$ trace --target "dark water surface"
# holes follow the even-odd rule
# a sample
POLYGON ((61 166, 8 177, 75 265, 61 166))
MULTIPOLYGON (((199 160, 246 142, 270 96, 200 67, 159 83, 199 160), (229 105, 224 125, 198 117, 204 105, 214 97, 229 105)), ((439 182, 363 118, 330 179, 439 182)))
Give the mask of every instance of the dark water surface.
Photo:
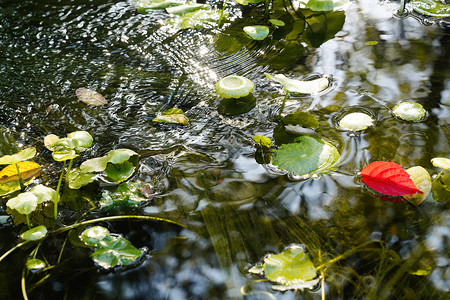
MULTIPOLYGON (((121 233, 137 247, 148 247, 148 256, 136 267, 109 272, 99 270, 90 259, 88 249, 68 246, 67 255, 47 283, 28 292, 30 299, 241 299, 264 299, 321 299, 321 288, 302 292, 274 292, 267 282, 258 282, 246 270, 269 253, 278 253, 291 244, 305 244, 307 251, 332 258, 367 242, 374 241, 369 252, 356 253, 328 270, 325 279, 327 299, 446 299, 450 290, 450 215, 447 204, 437 203, 431 197, 418 207, 403 203, 383 202, 361 184, 356 175, 366 165, 375 160, 390 160, 408 167, 421 165, 433 175, 441 171, 430 164, 431 157, 449 157, 450 117, 450 34, 440 27, 423 25, 418 19, 393 17, 399 3, 364 0, 352 2, 346 9, 344 26, 334 37, 316 48, 300 46, 287 60, 281 59, 277 42, 271 39, 261 42, 244 41, 241 50, 233 51, 219 29, 178 31, 163 24, 169 15, 162 10, 140 15, 131 1, 83 0, 62 1, 0 0, 0 154, 11 154, 23 147, 35 146, 39 151, 35 161, 46 166, 40 180, 50 186, 56 186, 60 165, 54 163, 42 142, 47 133, 62 136, 76 130, 86 130, 94 137, 94 146, 83 154, 82 160, 103 155, 113 148, 131 148, 140 154, 139 170, 131 180, 151 184, 156 196, 140 213, 172 219, 187 225, 186 229, 154 222, 104 222, 111 232, 121 233), (297 181, 274 172, 255 162, 252 135, 272 136, 283 95, 280 86, 266 79, 264 72, 283 73, 292 78, 325 73, 333 76, 333 84, 326 92, 317 96, 288 98, 284 113, 292 113, 300 109, 314 114, 320 122, 318 134, 341 152, 341 167, 333 174, 297 181), (255 82, 256 107, 248 113, 230 117, 217 113, 219 98, 214 91, 214 83, 229 74, 243 75, 255 82), (364 110, 375 116, 375 126, 355 135, 337 129, 336 120, 347 110, 364 110), (420 102, 428 112, 426 120, 416 123, 405 122, 392 117, 391 108, 405 99, 420 102), (174 106, 182 108, 190 120, 190 126, 156 125, 150 120, 161 111, 174 106), (99 91, 110 102, 106 107, 90 107, 78 101, 74 93, 79 86, 99 91), (426 277, 409 274, 419 263, 433 265, 433 271, 426 277)), ((27 252, 19 250, 0 264, 0 299, 21 299, 20 278, 27 252)), ((19 228, 5 223, 0 229, 0 254, 17 244, 19 228)), ((42 245, 49 257, 56 254, 63 241, 63 237, 42 245)), ((256 14, 248 7, 241 11, 237 4, 231 3, 233 15, 256 14)), ((320 256, 313 256, 314 265, 320 265, 320 256)))

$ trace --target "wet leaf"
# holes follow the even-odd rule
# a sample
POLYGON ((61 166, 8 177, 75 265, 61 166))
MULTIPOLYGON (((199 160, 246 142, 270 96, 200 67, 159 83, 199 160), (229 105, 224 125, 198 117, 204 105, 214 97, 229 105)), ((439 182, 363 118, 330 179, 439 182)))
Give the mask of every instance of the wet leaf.
POLYGON ((434 200, 439 202, 446 203, 450 203, 450 173, 445 173, 445 174, 436 180, 432 182, 432 188, 433 196, 434 200))
POLYGON ((332 11, 341 8, 350 1, 348 0, 308 0, 306 3, 305 8, 311 9, 313 11, 332 11))
POLYGON ((52 158, 56 161, 60 162, 63 161, 71 160, 78 157, 79 156, 76 152, 75 150, 65 150, 61 151, 56 151, 52 153, 52 158))
POLYGON ((279 27, 285 26, 285 24, 282 20, 274 19, 269 19, 269 22, 276 26, 281 26, 279 27))
POLYGON ((96 106, 100 106, 108 104, 107 100, 99 93, 95 91, 85 88, 78 88, 76 91, 76 95, 79 101, 80 101, 86 104, 96 106))
POLYGON ((141 188, 143 188, 142 184, 134 182, 127 182, 119 185, 117 189, 113 192, 106 191, 103 193, 99 203, 102 208, 111 209, 116 209, 121 211, 125 209, 135 208, 139 206, 141 202, 150 200, 144 196, 141 191, 141 188))
POLYGON ((78 189, 94 181, 95 179, 96 174, 92 173, 87 173, 83 172, 78 168, 71 170, 68 175, 70 189, 78 189))
POLYGON ((108 164, 104 172, 105 175, 112 181, 117 182, 121 182, 126 180, 132 176, 136 168, 131 162, 125 161, 125 162, 117 164, 108 164))
POLYGON ((254 138, 252 138, 255 142, 263 147, 268 148, 270 148, 271 147, 272 141, 268 138, 264 136, 258 135, 254 136, 252 137, 254 138))
POLYGON ((86 150, 91 147, 93 143, 93 139, 91 135, 88 132, 84 131, 74 131, 76 132, 72 132, 67 135, 67 138, 73 141, 75 146, 75 149, 79 152, 85 151, 86 150))
POLYGON ((102 242, 102 246, 97 248, 91 256, 95 263, 106 269, 112 268, 118 266, 125 266, 133 263, 142 255, 142 251, 133 246, 128 240, 122 237, 109 236, 109 238, 105 238, 102 242))
POLYGON ((101 241, 105 238, 111 235, 108 229, 104 227, 100 226, 93 226, 83 231, 80 237, 80 238, 86 245, 94 247, 98 246, 101 241))
POLYGON ((26 263, 26 266, 28 270, 37 270, 42 269, 46 267, 46 263, 43 261, 39 259, 34 258, 32 259, 28 259, 26 263))
POLYGON ((373 125, 374 120, 368 115, 363 113, 359 113, 355 112, 357 113, 351 113, 346 115, 340 120, 339 125, 341 127, 346 130, 355 131, 359 131, 364 130, 373 125))
POLYGON ((411 5, 415 11, 416 11, 424 15, 435 17, 439 18, 450 17, 450 6, 447 1, 445 4, 437 0, 411 0, 411 5))
POLYGON ((134 5, 140 13, 146 13, 148 8, 149 9, 164 9, 168 7, 177 6, 181 5, 185 2, 181 1, 171 0, 137 0, 134 5))
POLYGON ((318 129, 319 125, 319 124, 315 117, 311 114, 306 112, 303 112, 299 111, 301 112, 296 112, 292 114, 289 114, 285 116, 281 119, 281 122, 285 125, 298 125, 304 128, 318 129))
POLYGON ((424 118, 426 114, 426 112, 422 105, 418 103, 405 101, 407 102, 402 102, 396 105, 393 109, 393 114, 397 117, 404 120, 409 121, 418 121, 424 118))
POLYGON ((118 149, 112 150, 107 153, 108 162, 115 164, 119 164, 127 161, 134 156, 138 156, 138 154, 132 150, 123 148, 118 149))
MULTIPOLYGON (((194 12, 187 13, 180 17, 175 18, 167 20, 167 25, 169 25, 181 29, 204 29, 216 27, 222 13, 218 10, 207 10, 201 9, 194 12)), ((228 15, 224 14, 222 20, 226 19, 228 15)))
POLYGON ((187 4, 188 3, 180 5, 167 7, 166 10, 168 13, 181 16, 187 13, 194 12, 201 9, 207 9, 208 7, 207 5, 199 3, 193 3, 187 4))
POLYGON ((282 74, 272 74, 266 73, 267 78, 275 81, 283 85, 285 91, 291 93, 312 94, 316 94, 326 89, 329 85, 329 80, 327 76, 328 75, 324 75, 319 78, 311 80, 305 81, 297 80, 288 78, 282 74))
POLYGON ((254 40, 263 40, 268 36, 270 31, 268 27, 263 25, 255 25, 253 26, 245 26, 243 29, 243 30, 248 36, 254 40))
POLYGON ((238 3, 243 5, 247 5, 251 4, 260 3, 264 1, 265 0, 234 0, 238 3))
POLYGON ((102 172, 106 169, 108 161, 109 161, 109 158, 106 154, 106 156, 90 159, 83 162, 80 166, 80 171, 84 173, 102 172))
POLYGON ((21 234, 20 236, 23 240, 30 241, 34 241, 39 240, 43 238, 47 235, 47 229, 45 226, 41 225, 28 230, 21 234))
POLYGON ((36 154, 36 150, 33 146, 28 148, 24 149, 12 155, 5 155, 1 157, 0 158, 0 165, 9 165, 13 164, 33 158, 36 154))
POLYGON ((400 196, 410 194, 423 193, 415 185, 409 174, 404 170, 401 165, 392 162, 384 161, 376 161, 366 166, 361 172, 361 176, 362 182, 379 193, 395 196, 400 196))
POLYGON ((228 116, 232 116, 242 114, 248 112, 253 109, 256 105, 256 98, 252 94, 246 95, 248 96, 237 98, 222 98, 218 106, 217 110, 220 114, 228 116))
MULTIPOLYGON (((39 175, 40 170, 41 166, 36 163, 29 161, 22 162, 18 162, 17 165, 19 169, 20 175, 23 180, 26 180, 39 175)), ((19 180, 16 164, 12 164, 4 168, 0 172, 0 183, 3 184, 11 181, 15 181, 19 180)))
POLYGON ((38 198, 37 203, 40 204, 51 201, 51 202, 55 202, 55 203, 59 201, 59 196, 54 189, 45 186, 41 184, 39 184, 31 189, 29 192, 30 192, 38 198))
POLYGON ((20 194, 16 197, 9 200, 6 204, 10 209, 14 209, 15 210, 21 214, 27 215, 36 210, 38 202, 38 199, 33 193, 29 192, 25 192, 20 194))
POLYGON ((60 138, 54 134, 49 134, 51 135, 47 135, 44 139, 44 143, 45 147, 51 151, 54 151, 55 149, 55 148, 51 146, 54 145, 60 138))
POLYGON ((156 122, 167 123, 185 125, 189 125, 189 119, 186 117, 181 109, 175 109, 175 111, 172 107, 172 109, 168 110, 157 116, 151 121, 156 122))
POLYGON ((405 170, 410 176, 412 180, 415 185, 423 194, 404 195, 403 197, 409 202, 416 206, 422 203, 428 196, 431 190, 431 184, 432 184, 430 175, 427 170, 420 166, 416 166, 405 170))
POLYGON ((431 159, 433 166, 444 169, 445 170, 450 170, 450 159, 446 158, 438 157, 431 159))
POLYGON ((252 81, 242 76, 237 76, 231 75, 233 76, 228 76, 223 78, 216 83, 215 88, 216 92, 222 97, 227 98, 237 98, 244 97, 250 94, 254 90, 254 85, 252 81))
POLYGON ((292 246, 278 254, 271 255, 265 258, 263 266, 265 276, 271 281, 281 285, 273 285, 272 287, 278 290, 297 289, 312 288, 317 284, 318 280, 312 280, 317 277, 317 272, 308 255, 304 251, 302 247, 296 246, 292 246))
POLYGON ((319 139, 307 136, 301 136, 296 139, 297 143, 284 144, 280 146, 278 150, 274 150, 275 155, 272 163, 280 168, 296 175, 317 174, 325 173, 334 170, 337 166, 340 156, 338 151, 334 146, 319 139))

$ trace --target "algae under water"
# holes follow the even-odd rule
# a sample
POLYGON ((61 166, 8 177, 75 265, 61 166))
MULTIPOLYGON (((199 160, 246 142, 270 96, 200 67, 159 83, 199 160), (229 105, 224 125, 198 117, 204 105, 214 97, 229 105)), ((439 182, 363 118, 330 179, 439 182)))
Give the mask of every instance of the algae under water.
MULTIPOLYGON (((439 203, 430 198, 419 206, 380 200, 357 179, 357 172, 374 160, 390 160, 407 167, 422 166, 433 175, 441 171, 429 162, 433 157, 449 157, 450 117, 450 36, 447 28, 424 26, 417 18, 396 16, 400 2, 361 0, 351 2, 345 10, 326 16, 311 17, 309 25, 317 31, 303 34, 300 19, 278 9, 274 15, 287 25, 275 29, 264 41, 252 41, 240 29, 267 21, 264 6, 227 3, 230 22, 219 28, 177 30, 165 22, 170 16, 162 9, 142 14, 137 11, 133 1, 85 0, 0 1, 0 155, 12 154, 25 147, 35 146, 39 154, 34 160, 45 167, 38 181, 55 187, 59 168, 43 145, 43 138, 50 133, 60 136, 79 129, 89 132, 94 139, 94 146, 82 154, 84 159, 103 155, 112 149, 129 148, 140 154, 139 168, 131 180, 149 184, 154 192, 152 201, 138 209, 140 214, 167 218, 185 224, 184 229, 169 224, 139 221, 102 222, 111 232, 121 233, 138 248, 146 247, 149 251, 136 266, 110 271, 101 270, 90 259, 88 250, 67 241, 61 261, 43 284, 35 284, 40 274, 32 274, 27 278, 29 299, 320 299, 323 290, 327 299, 446 299, 450 290, 450 215, 447 203, 439 203), (332 74, 332 81, 327 90, 316 95, 293 95, 286 98, 284 114, 307 110, 319 120, 318 135, 338 149, 342 158, 337 172, 297 181, 256 162, 253 136, 258 135, 274 138, 280 106, 284 98, 281 87, 265 77, 266 72, 302 79, 320 74, 332 74), (314 290, 275 292, 268 281, 260 281, 247 270, 270 253, 279 253, 291 244, 303 244, 316 268, 326 261, 336 261, 321 268, 325 279, 314 290), (255 83, 256 106, 245 114, 229 116, 218 113, 220 98, 214 91, 215 82, 228 75, 245 76, 255 83), (421 122, 408 122, 395 118, 390 110, 403 100, 421 103, 428 115, 421 122), (375 122, 370 128, 356 133, 342 130, 339 125, 340 116, 354 112, 368 114, 375 122), (189 119, 190 126, 156 124, 151 121, 157 114, 171 107, 181 108, 189 119), (102 93, 108 105, 93 107, 78 101, 74 91, 82 87, 102 93)), ((23 248, 0 263, 0 299, 21 299, 20 280, 27 253, 23 248)), ((99 201, 102 187, 77 194, 60 208, 63 221, 80 218, 73 208, 86 212, 91 208, 83 198, 99 201)), ((0 228, 0 254, 17 245, 21 228, 3 216, 0 228)), ((40 246, 50 264, 55 262, 66 237, 54 236, 40 246)), ((105 214, 98 209, 87 213, 89 217, 105 214)), ((0 214, 7 217, 5 203, 2 199, 0 214)), ((274 6, 285 7, 284 1, 274 1, 274 6)), ((220 8, 223 2, 209 2, 220 8)))

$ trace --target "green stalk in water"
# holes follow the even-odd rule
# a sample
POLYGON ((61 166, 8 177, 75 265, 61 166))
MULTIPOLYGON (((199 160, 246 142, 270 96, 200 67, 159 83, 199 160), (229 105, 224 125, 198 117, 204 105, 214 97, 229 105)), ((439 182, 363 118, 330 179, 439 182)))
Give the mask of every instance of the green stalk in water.
POLYGON ((59 195, 60 189, 62 183, 63 177, 64 179, 65 167, 65 162, 63 162, 63 166, 59 179, 56 191, 56 193, 58 196, 58 201, 54 201, 54 213, 56 219, 58 212, 59 195))
POLYGON ((18 163, 15 163, 16 168, 18 177, 19 178, 19 182, 21 190, 25 189, 24 188, 24 185, 20 172, 19 168, 18 163))
POLYGON ((281 118, 283 110, 284 110, 285 104, 287 98, 289 93, 286 92, 285 96, 281 105, 279 114, 279 118, 281 118))

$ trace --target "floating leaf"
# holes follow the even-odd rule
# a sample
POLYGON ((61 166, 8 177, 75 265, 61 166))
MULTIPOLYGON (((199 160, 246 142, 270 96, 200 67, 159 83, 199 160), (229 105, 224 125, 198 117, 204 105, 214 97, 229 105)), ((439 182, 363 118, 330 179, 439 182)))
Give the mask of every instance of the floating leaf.
POLYGON ((0 158, 0 165, 9 165, 13 164, 33 158, 36 154, 36 150, 34 147, 30 147, 16 153, 12 155, 5 155, 1 157, 0 158))
POLYGON ((418 103, 405 101, 407 102, 402 102, 396 105, 393 109, 393 114, 399 118, 408 121, 418 121, 424 118, 426 114, 426 112, 422 105, 418 103))
POLYGON ((51 151, 55 151, 55 149, 56 148, 52 147, 60 138, 54 134, 49 134, 51 135, 47 135, 44 139, 44 143, 45 147, 51 151))
POLYGON ((107 153, 106 157, 108 158, 108 162, 112 163, 113 164, 119 164, 127 161, 134 156, 138 156, 138 155, 135 151, 128 149, 124 148, 120 148, 118 149, 112 150, 107 153))
MULTIPOLYGON (((318 279, 313 279, 317 277, 317 272, 309 257, 300 246, 294 245, 281 252, 282 253, 270 255, 264 259, 263 270, 264 270, 264 274, 269 280, 279 284, 277 285, 273 285, 272 288, 278 290, 296 289, 313 288, 318 283, 318 279)), ((254 269, 255 271, 260 269, 254 269)))
POLYGON ((445 170, 450 170, 450 159, 446 158, 438 157, 431 159, 433 166, 444 169, 445 170))
POLYGON ((450 203, 450 173, 448 172, 444 174, 439 178, 433 181, 432 186, 433 197, 435 201, 441 202, 444 203, 450 203))
POLYGON ((423 202, 428 196, 431 190, 431 179, 430 175, 427 170, 420 166, 416 166, 405 170, 410 176, 415 185, 423 194, 403 195, 404 198, 409 202, 417 206, 423 202))
POLYGON ((285 26, 285 24, 282 20, 274 19, 269 19, 269 22, 276 26, 281 26, 279 27, 285 26))
POLYGON ((148 9, 164 9, 168 7, 177 6, 181 5, 185 2, 173 0, 138 0, 135 2, 135 6, 140 13, 146 13, 147 8, 148 9))
POLYGON ((325 173, 334 170, 337 166, 340 155, 336 148, 334 146, 319 139, 307 136, 301 136, 296 139, 297 143, 284 144, 280 146, 278 150, 274 150, 275 155, 272 163, 280 168, 296 175, 317 174, 325 173))
POLYGON ((30 241, 35 241, 39 240, 43 238, 47 235, 47 229, 45 226, 41 225, 28 230, 21 234, 20 236, 23 240, 30 241))
POLYGON ((109 158, 106 154, 105 156, 91 159, 84 161, 80 166, 80 171, 84 173, 86 173, 101 172, 105 170, 109 161, 109 158))
POLYGON ((25 192, 20 194, 16 197, 8 200, 9 201, 5 204, 11 209, 15 210, 21 214, 27 215, 36 210, 38 202, 38 199, 33 193, 29 192, 25 192))
POLYGON ((265 0, 234 0, 238 3, 243 5, 247 5, 251 4, 260 3, 264 1, 265 0))
POLYGON ((78 189, 94 181, 95 179, 96 174, 92 173, 87 173, 83 172, 78 168, 71 170, 68 175, 69 183, 69 188, 72 189, 78 189))
POLYGON ((349 0, 308 0, 306 3, 305 8, 311 9, 313 11, 318 11, 316 12, 325 11, 332 11, 343 7, 345 4, 349 2, 349 0))
POLYGON ((254 136, 252 137, 254 138, 252 138, 255 142, 263 147, 268 148, 270 148, 271 147, 272 141, 268 138, 264 136, 258 135, 254 136))
POLYGON ((424 15, 440 18, 450 17, 450 6, 447 2, 443 3, 437 0, 411 0, 411 2, 410 3, 414 10, 424 15))
POLYGON ((215 86, 216 91, 221 97, 228 98, 237 98, 244 97, 248 95, 253 91, 254 87, 253 82, 246 78, 241 76, 227 76, 218 81, 215 86))
POLYGON ((78 157, 79 156, 76 152, 75 150, 65 150, 61 151, 56 151, 52 153, 52 158, 56 161, 60 162, 63 161, 71 160, 78 157))
POLYGON ((76 95, 79 101, 80 101, 89 105, 98 106, 100 106, 108 104, 107 100, 99 93, 95 91, 85 88, 78 88, 76 91, 76 95))
POLYGON ((93 139, 91 135, 88 132, 84 131, 74 131, 76 132, 72 132, 67 135, 67 138, 73 141, 75 146, 75 148, 78 152, 82 152, 86 150, 91 147, 93 143, 93 139))
POLYGON ((305 81, 290 79, 282 74, 272 74, 266 73, 266 76, 270 79, 278 82, 283 85, 285 91, 291 93, 312 94, 316 94, 326 89, 329 85, 329 80, 327 75, 323 75, 319 78, 311 80, 305 81))
POLYGON ((18 162, 16 168, 16 164, 10 165, 4 168, 0 171, 0 183, 4 184, 11 181, 15 181, 19 179, 18 173, 17 171, 17 167, 19 168, 20 175, 23 180, 26 180, 33 177, 38 176, 41 168, 39 164, 29 161, 22 162, 18 162))
POLYGON ((374 120, 368 115, 364 113, 360 113, 356 112, 355 113, 351 113, 346 115, 340 120, 339 125, 341 127, 346 130, 355 131, 359 131, 364 130, 373 125, 374 120))
POLYGON ((153 119, 152 121, 155 122, 167 123, 185 125, 189 125, 189 120, 184 114, 182 110, 177 108, 173 108, 164 112, 153 119))
POLYGON ((37 203, 40 204, 51 201, 57 203, 59 200, 59 196, 55 190, 51 188, 45 186, 41 184, 39 184, 31 189, 29 192, 30 192, 38 198, 37 203))
POLYGON ((371 188, 380 193, 387 194, 385 195, 400 196, 410 194, 423 193, 415 185, 409 174, 404 170, 401 165, 392 162, 384 161, 376 161, 366 166, 361 172, 361 176, 362 182, 369 186, 371 188))
POLYGON ((142 184, 134 182, 127 182, 119 185, 117 189, 113 192, 107 191, 103 193, 99 203, 102 208, 111 209, 117 209, 122 210, 128 208, 135 208, 139 206, 141 202, 149 200, 141 193, 142 184))
POLYGON ((201 9, 206 9, 207 7, 207 5, 199 3, 191 3, 189 4, 185 4, 167 7, 166 10, 168 13, 181 16, 187 13, 194 12, 201 9))
POLYGON ((33 258, 34 259, 28 259, 26 263, 26 266, 28 270, 37 270, 42 269, 46 267, 46 263, 43 261, 42 260, 33 258))
MULTIPOLYGON (((221 17, 221 12, 218 10, 209 10, 201 9, 194 12, 187 13, 180 17, 175 18, 171 19, 168 19, 167 24, 174 27, 182 29, 189 29, 187 28, 196 29, 202 29, 216 27, 218 22, 221 17)), ((222 20, 226 19, 228 15, 224 14, 222 20)))
POLYGON ((102 246, 97 248, 91 256, 95 263, 106 269, 111 268, 118 266, 125 266, 133 263, 141 256, 143 251, 138 249, 131 244, 128 240, 122 237, 109 236, 102 241, 102 246))
POLYGON ((242 114, 247 112, 253 109, 256 105, 256 98, 251 94, 243 97, 237 98, 222 98, 218 106, 217 110, 220 114, 228 116, 232 116, 242 114))
POLYGON ((253 26, 245 26, 243 29, 243 30, 248 36, 254 40, 263 40, 268 36, 270 31, 268 27, 263 25, 255 25, 253 26))
POLYGON ((104 227, 100 226, 93 226, 83 231, 80 237, 80 238, 86 245, 94 247, 98 245, 105 237, 110 236, 110 233, 108 229, 104 227))
POLYGON ((136 168, 131 162, 125 161, 125 162, 117 164, 108 164, 108 165, 105 170, 104 173, 108 178, 109 179, 115 182, 121 182, 126 180, 132 176, 136 168))

